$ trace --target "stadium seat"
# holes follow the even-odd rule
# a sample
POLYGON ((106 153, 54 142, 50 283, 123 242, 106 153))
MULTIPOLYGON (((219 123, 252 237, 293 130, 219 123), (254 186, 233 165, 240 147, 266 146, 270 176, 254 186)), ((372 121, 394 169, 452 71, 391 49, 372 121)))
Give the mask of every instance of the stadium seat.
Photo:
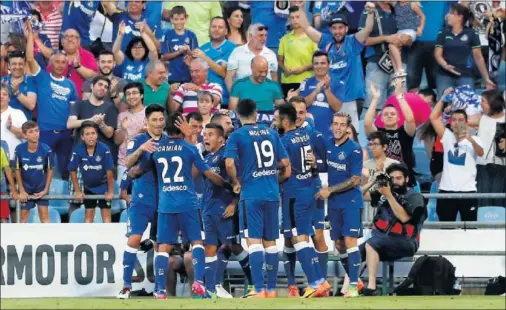
MULTIPOLYGON (((427 221, 430 222, 435 222, 439 221, 436 210, 436 199, 429 199, 427 206, 428 216, 427 221)), ((437 182, 433 182, 430 189, 430 193, 437 193, 438 191, 438 187, 437 182)))
POLYGON ((127 223, 128 219, 128 212, 127 210, 123 210, 121 213, 119 222, 122 223, 127 223))
POLYGON ((430 169, 430 159, 429 159, 425 150, 423 146, 421 147, 414 147, 413 150, 415 158, 416 165, 415 166, 415 171, 419 174, 425 175, 429 175, 431 174, 430 169))
MULTIPOLYGON (((53 178, 50 188, 49 195, 69 195, 68 182, 70 182, 65 180, 54 178, 53 178)), ((61 214, 67 214, 68 212, 69 204, 68 200, 50 200, 49 202, 49 206, 53 208, 59 212, 61 214)))
MULTIPOLYGON (((85 209, 86 208, 82 207, 72 212, 72 213, 69 220, 69 223, 84 223, 85 215, 85 209)), ((101 215, 101 214, 99 207, 95 208, 95 214, 94 223, 103 223, 103 221, 101 215)))
POLYGON ((416 184, 413 188, 414 191, 418 193, 421 193, 421 188, 419 182, 416 182, 416 184))
MULTIPOLYGON (((48 208, 49 213, 50 223, 61 223, 61 218, 59 212, 55 209, 51 207, 48 208)), ((38 208, 36 207, 31 209, 29 215, 28 219, 28 223, 41 223, 40 218, 38 212, 38 208)))
POLYGON ((487 206, 483 207, 479 207, 478 210, 478 221, 481 222, 504 222, 506 219, 506 210, 504 207, 500 206, 487 206))

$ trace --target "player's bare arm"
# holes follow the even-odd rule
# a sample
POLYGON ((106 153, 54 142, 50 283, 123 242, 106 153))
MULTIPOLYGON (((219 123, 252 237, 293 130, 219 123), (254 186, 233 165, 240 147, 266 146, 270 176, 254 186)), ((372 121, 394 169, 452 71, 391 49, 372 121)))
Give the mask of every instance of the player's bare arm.
POLYGON ((155 151, 156 149, 156 144, 153 139, 150 139, 139 147, 135 152, 129 155, 125 158, 125 163, 126 167, 130 169, 131 168, 136 164, 143 152, 147 152, 151 153, 155 151))
POLYGON ((233 191, 235 194, 239 194, 241 187, 241 186, 237 177, 237 172, 235 164, 235 160, 232 158, 226 158, 225 161, 226 170, 229 177, 233 186, 233 191))
POLYGON ((290 177, 291 173, 291 164, 288 158, 284 158, 286 159, 282 159, 278 164, 279 171, 278 174, 278 182, 281 183, 285 182, 290 177))
POLYGON ((331 195, 337 193, 343 192, 360 185, 361 181, 361 180, 360 176, 353 176, 345 181, 333 186, 327 187, 322 188, 315 196, 315 198, 320 199, 326 199, 331 195))

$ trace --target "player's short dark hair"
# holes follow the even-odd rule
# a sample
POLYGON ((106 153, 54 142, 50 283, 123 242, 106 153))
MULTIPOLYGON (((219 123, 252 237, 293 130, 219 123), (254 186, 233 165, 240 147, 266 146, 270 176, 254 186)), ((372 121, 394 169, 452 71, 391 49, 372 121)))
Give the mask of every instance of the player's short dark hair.
POLYGON ((205 126, 206 129, 216 129, 219 135, 220 136, 224 137, 225 135, 223 127, 221 125, 214 123, 210 123, 205 126))
POLYGON ((186 120, 188 123, 192 119, 198 122, 203 122, 203 118, 201 113, 196 111, 192 112, 191 112, 186 115, 186 120))
POLYGON ((405 163, 393 163, 387 167, 385 171, 387 175, 390 175, 392 172, 399 171, 403 174, 406 179, 409 175, 409 170, 405 163))
POLYGON ((314 59, 317 57, 325 56, 327 60, 327 62, 329 62, 330 64, 330 62, 329 58, 328 53, 321 51, 316 51, 315 53, 314 51, 312 58, 312 62, 314 62, 314 59))
POLYGON ((137 88, 141 95, 144 95, 144 87, 142 83, 138 82, 134 81, 136 82, 130 82, 126 84, 123 90, 124 94, 125 93, 130 89, 137 88))
POLYGON ((466 121, 468 120, 468 116, 465 110, 463 109, 459 109, 454 111, 451 113, 451 117, 452 116, 456 114, 460 114, 463 115, 466 121))
POLYGON ((91 84, 94 85, 98 82, 101 81, 103 81, 107 83, 108 87, 109 87, 111 82, 107 77, 103 76, 97 76, 93 78, 91 84))
POLYGON ((81 126, 80 131, 81 136, 83 136, 86 128, 94 128, 97 133, 98 133, 98 128, 96 124, 94 122, 90 121, 84 121, 81 126))
POLYGON ((287 104, 283 104, 276 106, 276 110, 278 111, 280 120, 282 120, 287 119, 291 124, 295 124, 297 117, 297 113, 295 107, 290 103, 285 103, 287 104))
POLYGON ((289 104, 298 103, 302 103, 306 104, 305 98, 302 96, 294 96, 289 99, 289 104))
POLYGON ((179 118, 183 117, 183 114, 180 112, 173 112, 168 115, 166 123, 166 131, 168 135, 178 135, 182 133, 180 129, 176 126, 176 121, 180 119, 179 118))
POLYGON ((389 141, 385 133, 381 131, 377 131, 370 133, 367 137, 369 141, 371 141, 376 139, 381 143, 379 144, 383 146, 388 145, 389 141))
POLYGON ((100 56, 113 56, 114 59, 115 57, 114 58, 114 53, 112 53, 112 51, 104 49, 100 51, 98 55, 97 60, 100 59, 100 56))
POLYGON ((347 126, 349 127, 352 123, 352 119, 350 115, 344 112, 338 112, 334 113, 332 120, 332 122, 335 117, 339 117, 346 118, 347 120, 347 126))
POLYGON ((187 13, 184 7, 179 5, 178 6, 174 6, 171 10, 171 14, 170 17, 173 17, 175 15, 187 15, 187 13))
POLYGON ((221 119, 224 117, 231 117, 223 113, 218 112, 214 114, 213 114, 210 120, 211 123, 220 124, 221 124, 221 119))
POLYGON ((427 97, 431 97, 433 102, 434 101, 435 101, 437 97, 437 96, 433 89, 429 88, 425 88, 418 91, 418 94, 427 97))
POLYGON ((242 99, 238 104, 236 110, 239 116, 246 118, 250 117, 256 112, 257 108, 256 102, 250 99, 242 99))
POLYGON ((22 124, 21 128, 23 133, 26 133, 28 130, 39 127, 39 126, 35 121, 29 120, 22 124))
POLYGON ((165 108, 158 104, 152 104, 147 107, 146 106, 145 113, 145 117, 148 119, 152 113, 157 112, 165 113, 165 108))

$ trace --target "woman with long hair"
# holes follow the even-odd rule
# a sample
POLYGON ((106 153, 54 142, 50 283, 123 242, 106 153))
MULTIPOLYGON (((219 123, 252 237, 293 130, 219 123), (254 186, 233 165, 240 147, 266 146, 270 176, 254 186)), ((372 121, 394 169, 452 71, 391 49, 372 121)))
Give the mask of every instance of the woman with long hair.
POLYGON ((246 31, 244 21, 243 13, 241 7, 235 6, 237 7, 229 7, 225 9, 225 18, 229 27, 229 31, 227 37, 228 40, 234 43, 238 46, 242 45, 247 43, 246 31))

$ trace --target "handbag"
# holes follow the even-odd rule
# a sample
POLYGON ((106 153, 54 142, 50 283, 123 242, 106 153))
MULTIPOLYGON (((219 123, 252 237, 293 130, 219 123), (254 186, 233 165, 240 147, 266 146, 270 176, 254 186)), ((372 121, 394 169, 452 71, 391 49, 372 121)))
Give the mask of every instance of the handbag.
MULTIPOLYGON (((389 74, 393 73, 394 69, 392 61, 389 52, 389 50, 385 48, 385 44, 383 43, 382 42, 381 46, 383 53, 377 63, 378 67, 384 72, 388 74, 389 74)), ((383 35, 381 20, 379 16, 379 14, 377 10, 376 9, 374 13, 375 15, 376 20, 378 27, 380 37, 381 36, 383 35)))
POLYGON ((94 55, 94 57, 98 59, 99 55, 101 51, 106 50, 106 48, 101 39, 101 38, 103 35, 107 21, 107 17, 108 16, 104 15, 104 21, 100 36, 91 43, 89 47, 90 52, 94 55))

